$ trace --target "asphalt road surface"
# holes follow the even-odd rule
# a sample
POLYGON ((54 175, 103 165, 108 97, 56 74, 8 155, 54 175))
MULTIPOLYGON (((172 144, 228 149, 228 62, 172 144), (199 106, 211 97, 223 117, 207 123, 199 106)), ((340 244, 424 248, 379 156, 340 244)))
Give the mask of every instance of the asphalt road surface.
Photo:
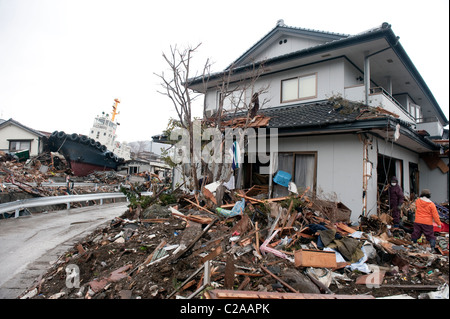
POLYGON ((110 222, 114 218, 120 216, 126 211, 128 202, 85 207, 37 214, 30 216, 0 220, 0 299, 12 299, 18 297, 38 279, 40 275, 45 274, 60 255, 72 247, 74 243, 99 227, 110 222))

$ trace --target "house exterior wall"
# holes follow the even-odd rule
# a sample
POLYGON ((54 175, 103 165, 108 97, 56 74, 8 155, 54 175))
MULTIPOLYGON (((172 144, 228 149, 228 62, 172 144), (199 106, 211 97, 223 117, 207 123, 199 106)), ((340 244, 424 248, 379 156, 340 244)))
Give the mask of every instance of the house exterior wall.
POLYGON ((361 72, 353 65, 347 60, 344 60, 344 86, 346 87, 358 85, 363 85, 362 80, 358 80, 359 77, 363 78, 364 74, 361 72))
MULTIPOLYGON (((310 136, 298 137, 280 137, 278 143, 278 152, 317 152, 317 195, 334 200, 339 201, 352 210, 351 220, 356 222, 361 214, 363 205, 362 199, 363 173, 363 143, 359 141, 358 136, 353 134, 347 134, 343 135, 310 136)), ((372 199, 369 206, 372 206, 374 199, 372 199)))
POLYGON ((8 125, 0 130, 0 150, 9 150, 9 140, 31 140, 31 145, 30 156, 35 156, 39 154, 42 147, 39 142, 39 137, 33 134, 14 125, 8 125))
MULTIPOLYGON (((438 168, 430 170, 427 164, 421 158, 419 161, 419 170, 420 174, 419 183, 419 189, 429 189, 431 193, 431 200, 438 204, 441 203, 448 202, 449 198, 448 188, 449 178, 449 172, 444 173, 438 168)), ((441 157, 441 158, 448 167, 449 164, 449 157, 441 157)))
POLYGON ((305 38, 301 38, 288 35, 281 35, 274 40, 268 48, 266 48, 264 52, 255 56, 255 60, 256 62, 279 56, 293 52, 305 49, 323 43, 323 41, 321 41, 305 38))
MULTIPOLYGON (((345 68, 350 68, 345 66, 345 59, 341 58, 316 64, 310 65, 272 74, 268 76, 263 76, 258 79, 253 90, 256 91, 261 88, 268 87, 267 92, 260 95, 259 99, 261 104, 265 99, 267 102, 264 107, 284 106, 301 102, 310 102, 327 99, 333 96, 344 96, 344 89, 345 83, 352 83, 351 79, 355 72, 353 70, 350 76, 345 81, 345 68), (281 103, 281 81, 287 79, 304 75, 317 73, 317 97, 306 99, 283 103, 281 103)), ((207 110, 213 110, 218 108, 218 98, 219 94, 217 90, 208 90, 206 98, 207 110)), ((250 92, 246 93, 245 95, 247 104, 251 96, 250 92)), ((356 83, 356 76, 354 76, 355 80, 356 83)))

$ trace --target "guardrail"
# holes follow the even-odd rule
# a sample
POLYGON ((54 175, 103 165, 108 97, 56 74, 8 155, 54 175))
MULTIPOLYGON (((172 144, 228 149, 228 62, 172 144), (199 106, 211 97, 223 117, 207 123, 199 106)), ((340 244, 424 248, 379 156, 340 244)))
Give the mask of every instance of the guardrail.
MULTIPOLYGON (((0 214, 11 212, 15 211, 15 218, 19 217, 20 210, 27 208, 44 206, 51 205, 66 204, 68 209, 70 209, 70 203, 75 202, 87 201, 92 200, 100 200, 100 205, 102 205, 104 199, 125 198, 126 196, 122 193, 116 192, 118 193, 96 193, 76 195, 71 195, 55 196, 35 198, 19 200, 11 202, 5 203, 0 204, 0 214)), ((151 196, 153 192, 142 192, 141 195, 146 196, 151 196)))

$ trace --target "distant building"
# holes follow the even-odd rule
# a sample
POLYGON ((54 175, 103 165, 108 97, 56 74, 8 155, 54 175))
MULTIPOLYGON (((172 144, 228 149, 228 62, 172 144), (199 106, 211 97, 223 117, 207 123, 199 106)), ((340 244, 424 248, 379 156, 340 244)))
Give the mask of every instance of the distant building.
POLYGON ((30 156, 36 156, 43 152, 44 148, 44 139, 50 135, 50 133, 39 131, 28 127, 11 118, 8 120, 0 120, 0 150, 3 151, 12 153, 25 150, 29 150, 30 156))

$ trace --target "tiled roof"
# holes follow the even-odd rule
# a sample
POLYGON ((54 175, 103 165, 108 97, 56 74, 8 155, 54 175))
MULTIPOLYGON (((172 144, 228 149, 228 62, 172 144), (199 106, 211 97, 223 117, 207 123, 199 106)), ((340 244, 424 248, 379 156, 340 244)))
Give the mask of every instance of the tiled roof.
MULTIPOLYGON (((358 120, 378 118, 388 116, 398 117, 398 116, 382 109, 367 106, 361 103, 352 102, 340 98, 308 103, 302 103, 290 105, 260 109, 258 113, 259 118, 261 116, 270 118, 268 125, 261 125, 270 128, 290 128, 323 127, 328 125, 350 123, 358 120)), ((235 121, 246 118, 246 114, 240 112, 235 115, 235 121)), ((226 116, 223 121, 229 121, 234 117, 230 116, 226 116)), ((234 123, 239 125, 239 121, 234 123)))
POLYGON ((5 127, 9 124, 11 124, 22 128, 23 129, 28 131, 40 137, 44 136, 45 134, 39 131, 33 129, 29 127, 24 125, 17 121, 11 118, 10 119, 6 121, 0 122, 0 128, 5 127))
POLYGON ((259 113, 270 117, 268 128, 287 128, 300 127, 323 126, 334 124, 350 123, 360 119, 364 119, 378 117, 387 115, 374 108, 369 107, 359 103, 355 103, 343 100, 327 100, 316 102, 291 105, 272 108, 262 109, 259 113))

